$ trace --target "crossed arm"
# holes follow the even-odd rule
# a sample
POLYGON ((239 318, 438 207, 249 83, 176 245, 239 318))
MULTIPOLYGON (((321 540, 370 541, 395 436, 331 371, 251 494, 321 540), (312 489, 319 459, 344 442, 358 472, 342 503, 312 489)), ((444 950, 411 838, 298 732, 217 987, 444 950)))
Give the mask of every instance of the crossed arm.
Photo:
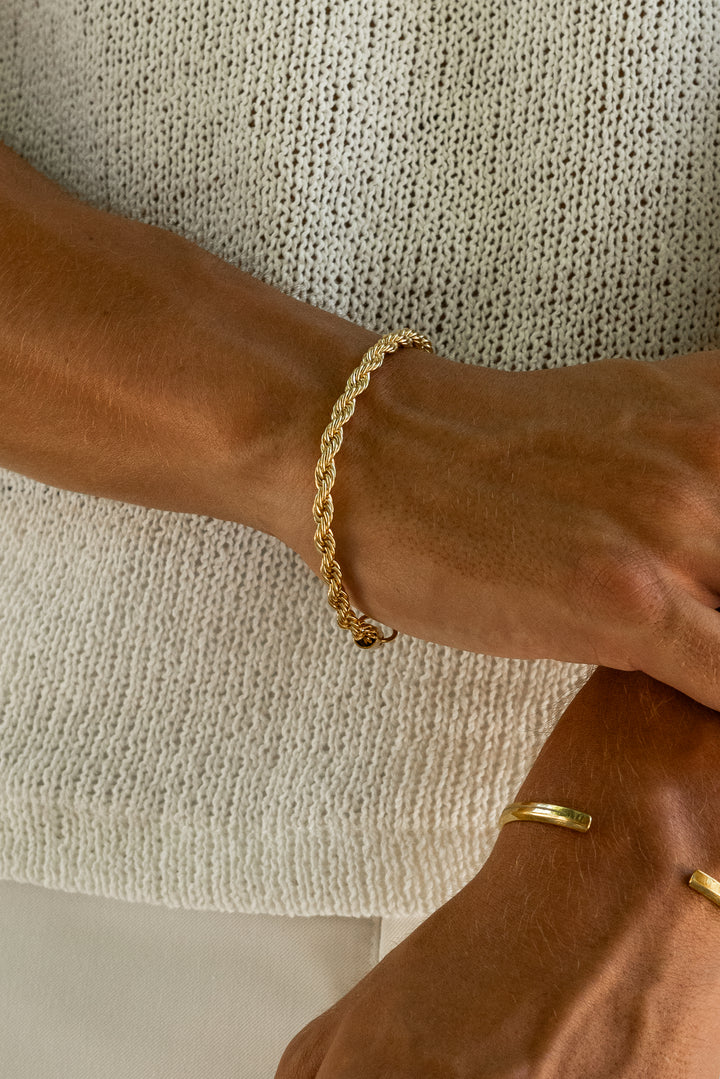
MULTIPOLYGON (((719 764, 714 707, 719 707, 720 475, 720 353, 705 352, 649 364, 609 361, 562 370, 511 374, 404 350, 375 373, 345 434, 334 491, 336 540, 352 605, 405 633, 462 649, 521 657, 546 657, 603 664, 553 734, 519 797, 573 804, 593 812, 596 823, 585 837, 534 824, 508 825, 480 876, 380 965, 371 978, 389 978, 386 1014, 417 1025, 405 1042, 423 1052, 429 1009, 444 1014, 457 1053, 489 1053, 485 1075, 551 1075, 554 1052, 568 1076, 593 1074, 578 1044, 630 1054, 632 1076, 667 1051, 677 1074, 682 1051, 694 1062, 679 1073, 700 1077, 716 1046, 717 981, 712 960, 720 911, 688 890, 684 879, 694 867, 720 872, 712 804, 719 764), (643 987, 630 1001, 619 984, 643 987), (669 683, 705 704, 697 704, 659 682, 669 683), (469 1008, 485 1025, 468 1025, 469 1008), (446 991, 434 995, 429 973, 446 991)), ((277 535, 319 572, 310 518, 319 438, 348 374, 379 335, 284 295, 172 234, 83 206, 0 144, 0 465, 57 486, 154 507, 230 519, 277 535)), ((367 1051, 367 1000, 342 1028, 361 1033, 367 1051)), ((425 1055, 412 1074, 448 1076, 447 1065, 425 1055)), ((327 1024, 322 1027, 322 1050, 333 1051, 327 1024)))
POLYGON ((718 714, 638 672, 620 672, 599 668, 569 707, 545 745, 518 794, 518 801, 545 801, 584 809, 593 815, 592 827, 585 835, 534 822, 506 824, 480 874, 390 954, 339 1003, 303 1030, 286 1050, 276 1079, 467 1079, 716 1079, 720 1071, 720 908, 690 890, 686 881, 696 867, 720 878, 720 817, 716 810, 720 781, 720 724, 718 714))

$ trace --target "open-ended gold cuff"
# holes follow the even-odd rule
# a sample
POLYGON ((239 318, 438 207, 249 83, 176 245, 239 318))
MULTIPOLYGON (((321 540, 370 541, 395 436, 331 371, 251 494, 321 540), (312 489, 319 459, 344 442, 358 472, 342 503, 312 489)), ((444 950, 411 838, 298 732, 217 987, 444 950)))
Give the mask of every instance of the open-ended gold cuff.
POLYGON ((592 817, 587 813, 569 808, 551 804, 532 802, 530 803, 517 803, 510 805, 504 809, 499 820, 499 828, 512 821, 521 821, 530 820, 547 823, 582 832, 587 832, 591 825, 592 817))
POLYGON ((716 905, 720 906, 720 882, 711 876, 699 870, 695 870, 687 883, 694 890, 707 898, 716 905))

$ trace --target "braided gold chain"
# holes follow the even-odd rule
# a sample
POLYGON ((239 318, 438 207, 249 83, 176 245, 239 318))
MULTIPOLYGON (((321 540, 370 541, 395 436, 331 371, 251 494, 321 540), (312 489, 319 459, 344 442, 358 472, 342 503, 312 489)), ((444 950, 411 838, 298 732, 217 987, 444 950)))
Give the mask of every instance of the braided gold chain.
POLYGON ((397 637, 397 629, 386 637, 362 614, 356 615, 351 608, 348 595, 342 583, 341 569, 335 557, 335 541, 331 528, 334 510, 331 491, 336 475, 334 459, 342 443, 343 437, 342 427, 354 413, 356 397, 368 387, 370 373, 381 366, 386 355, 394 352, 403 345, 433 353, 433 347, 428 339, 415 331, 406 328, 394 333, 390 333, 380 338, 366 353, 359 364, 349 377, 342 395, 335 403, 330 420, 321 438, 321 455, 315 470, 317 493, 313 503, 313 517, 317 527, 314 536, 315 545, 322 557, 321 574, 328 586, 328 603, 336 612, 339 627, 350 631, 356 644, 364 648, 376 647, 397 637))

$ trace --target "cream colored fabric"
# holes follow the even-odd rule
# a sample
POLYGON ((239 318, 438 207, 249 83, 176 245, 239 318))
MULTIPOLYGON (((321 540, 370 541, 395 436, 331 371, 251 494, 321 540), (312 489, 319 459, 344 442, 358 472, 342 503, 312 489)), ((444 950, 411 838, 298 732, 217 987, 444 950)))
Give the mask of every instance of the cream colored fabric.
MULTIPOLYGON (((408 325, 428 335, 438 352, 462 362, 517 370, 568 365, 620 354, 646 360, 720 344, 720 252, 718 94, 720 8, 695 0, 253 0, 4 0, 0 4, 0 135, 36 166, 92 204, 175 230, 278 288, 381 333, 408 325)), ((362 653, 336 625, 321 582, 279 540, 227 522, 150 510, 57 490, 4 471, 0 475, 0 876, 72 891, 217 911, 349 915, 420 914, 436 907, 475 873, 491 848, 499 811, 512 797, 559 710, 587 674, 588 668, 478 656, 403 637, 378 653, 362 653)))
POLYGON ((0 880, 0 1075, 5 1079, 271 1079, 287 1042, 309 1021, 341 997, 393 946, 417 924, 417 919, 356 919, 333 917, 291 917, 180 910, 48 890, 32 885, 0 880))

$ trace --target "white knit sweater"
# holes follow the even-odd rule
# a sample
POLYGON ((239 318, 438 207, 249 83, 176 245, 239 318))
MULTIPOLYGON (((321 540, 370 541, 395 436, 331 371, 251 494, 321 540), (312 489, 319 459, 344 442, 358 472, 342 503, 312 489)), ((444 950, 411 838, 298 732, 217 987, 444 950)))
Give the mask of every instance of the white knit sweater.
MULTIPOLYGON (((719 345, 720 255, 718 92, 720 17, 712 0, 161 0, 2 0, 0 7, 0 136, 34 165, 92 204, 176 231, 288 293, 382 333, 408 325, 428 334, 438 352, 460 361, 516 369, 572 364, 615 355, 647 359, 719 345)), ((147 509, 60 490, 0 471, 0 876, 71 891, 192 908, 308 914, 376 915, 428 912, 475 874, 493 844, 497 814, 515 790, 560 709, 589 671, 581 666, 487 658, 401 636, 389 648, 365 654, 337 629, 321 582, 278 540, 232 523, 147 509)))

